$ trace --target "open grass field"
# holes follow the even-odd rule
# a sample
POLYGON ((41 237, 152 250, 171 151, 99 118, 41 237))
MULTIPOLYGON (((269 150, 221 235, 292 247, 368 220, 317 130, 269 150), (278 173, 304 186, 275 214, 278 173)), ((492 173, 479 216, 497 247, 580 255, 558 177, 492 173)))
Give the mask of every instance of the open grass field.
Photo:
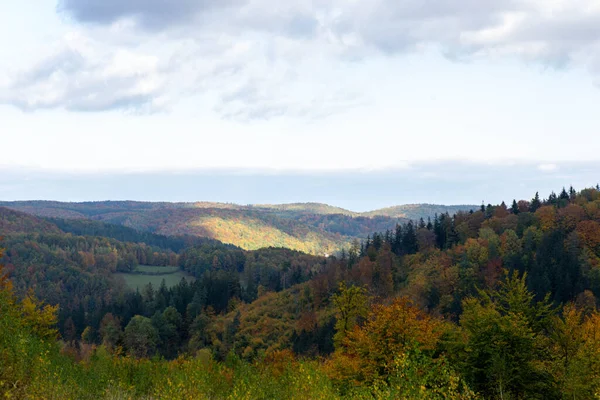
POLYGON ((153 269, 150 274, 136 273, 116 273, 115 276, 123 278, 128 286, 133 289, 141 289, 149 283, 151 283, 155 289, 161 285, 163 278, 168 288, 174 286, 180 282, 183 277, 189 282, 195 281, 194 277, 184 272, 179 270, 175 267, 151 267, 152 268, 159 268, 168 269, 168 273, 157 275, 153 269), (174 269, 175 268, 175 272, 170 272, 174 269))
POLYGON ((139 265, 135 270, 135 272, 141 273, 156 274, 169 274, 174 273, 179 271, 179 267, 173 266, 157 266, 139 265))

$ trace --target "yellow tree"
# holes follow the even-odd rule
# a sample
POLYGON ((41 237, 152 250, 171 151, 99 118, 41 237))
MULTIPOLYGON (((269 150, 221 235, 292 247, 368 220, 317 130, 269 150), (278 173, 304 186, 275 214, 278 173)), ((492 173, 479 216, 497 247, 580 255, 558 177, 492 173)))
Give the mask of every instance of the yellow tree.
POLYGON ((600 394, 600 314, 595 311, 588 316, 584 316, 583 312, 572 304, 568 304, 563 308, 562 317, 553 317, 552 332, 552 349, 555 356, 551 366, 552 372, 558 381, 563 397, 571 399, 588 399, 600 394))
POLYGON ((336 308, 336 324, 335 326, 336 332, 334 336, 334 343, 338 348, 349 331, 355 326, 359 318, 365 318, 368 312, 368 296, 365 288, 354 286, 348 287, 345 282, 339 283, 338 293, 332 296, 332 301, 336 308))
MULTIPOLYGON (((21 391, 23 387, 27 385, 32 376, 31 371, 36 370, 40 363, 44 363, 46 355, 39 352, 41 339, 52 339, 56 336, 56 332, 53 328, 56 322, 56 307, 44 306, 30 293, 22 302, 18 302, 13 292, 11 283, 0 264, 0 397, 10 398, 21 391)), ((4 253, 0 248, 0 259, 4 253)))
POLYGON ((28 294, 23 300, 21 304, 23 319, 26 325, 30 326, 37 335, 44 339, 56 339, 58 333, 55 327, 57 319, 58 307, 45 304, 36 298, 32 290, 29 290, 28 294))

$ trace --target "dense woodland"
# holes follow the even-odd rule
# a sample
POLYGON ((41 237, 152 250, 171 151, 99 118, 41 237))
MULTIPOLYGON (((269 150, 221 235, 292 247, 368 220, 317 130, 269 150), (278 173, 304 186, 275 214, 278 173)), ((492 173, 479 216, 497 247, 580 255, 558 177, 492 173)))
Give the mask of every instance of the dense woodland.
POLYGON ((59 392, 68 397, 241 398, 395 398, 588 399, 600 396, 600 315, 597 308, 600 294, 600 188, 577 191, 573 188, 542 198, 537 194, 529 201, 518 201, 408 222, 355 242, 332 257, 318 257, 280 248, 249 251, 212 241, 194 242, 192 238, 153 235, 90 222, 80 223, 40 219, 4 209, 0 222, 6 250, 0 304, 0 330, 15 333, 0 337, 0 389, 17 397, 38 397, 59 392), (130 271, 137 265, 176 265, 198 279, 191 283, 154 287, 132 292, 111 275, 117 271, 130 271), (41 306, 40 299, 53 306, 41 306))
MULTIPOLYGON (((215 239, 248 250, 254 250, 266 247, 283 247, 317 255, 331 254, 354 239, 362 240, 370 233, 394 228, 397 223, 406 222, 410 218, 433 216, 436 212, 468 210, 474 206, 406 205, 363 213, 358 213, 320 203, 303 203, 279 205, 251 205, 245 206, 226 203, 201 202, 197 203, 173 203, 118 201, 67 203, 47 201, 21 201, 17 202, 0 202, 2 206, 40 216, 60 219, 64 222, 53 221, 62 226, 68 224, 83 234, 103 236, 110 228, 106 227, 97 233, 91 233, 89 220, 125 226, 141 231, 170 236, 182 235, 215 239), (78 221, 85 225, 75 228, 73 221, 78 221)), ((132 241, 122 236, 114 238, 125 241, 132 241)))

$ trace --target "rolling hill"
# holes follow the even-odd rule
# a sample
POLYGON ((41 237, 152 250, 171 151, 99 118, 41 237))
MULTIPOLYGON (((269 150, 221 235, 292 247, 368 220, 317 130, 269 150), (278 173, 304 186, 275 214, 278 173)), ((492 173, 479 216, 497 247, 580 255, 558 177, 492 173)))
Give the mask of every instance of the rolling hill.
POLYGON ((4 236, 10 234, 27 233, 31 233, 35 232, 40 233, 60 233, 62 232, 56 225, 41 218, 32 215, 17 211, 4 207, 0 207, 0 236, 4 236))
POLYGON ((425 204, 398 206, 362 213, 355 212, 326 204, 314 203, 239 205, 230 203, 198 202, 179 203, 124 201, 108 201, 75 203, 48 201, 21 201, 17 202, 0 202, 2 206, 42 217, 69 220, 94 220, 167 236, 178 236, 182 235, 211 238, 249 250, 267 247, 283 247, 314 254, 330 254, 349 244, 354 238, 361 239, 374 232, 392 229, 399 223, 444 213, 453 214, 458 211, 472 209, 476 206, 442 206, 425 204))

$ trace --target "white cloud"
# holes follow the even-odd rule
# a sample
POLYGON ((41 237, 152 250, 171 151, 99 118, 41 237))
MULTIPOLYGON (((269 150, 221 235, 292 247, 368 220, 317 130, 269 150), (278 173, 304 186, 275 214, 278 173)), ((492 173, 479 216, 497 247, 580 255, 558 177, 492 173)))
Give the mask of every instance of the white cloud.
POLYGON ((0 85, 0 101, 28 110, 59 107, 71 110, 101 111, 115 109, 154 111, 166 107, 187 96, 200 94, 210 96, 214 107, 223 117, 246 120, 275 118, 284 115, 314 118, 349 109, 365 102, 364 88, 351 82, 338 82, 335 72, 338 67, 384 55, 389 56, 435 47, 452 59, 491 58, 514 58, 556 67, 573 66, 586 68, 593 74, 599 74, 600 56, 600 6, 596 0, 465 0, 461 1, 383 0, 295 0, 274 3, 267 0, 61 0, 57 9, 77 24, 78 35, 66 38, 57 51, 44 57, 35 67, 17 66, 25 72, 12 76, 11 82, 0 85))
POLYGON ((537 169, 540 171, 545 172, 554 172, 558 170, 559 168, 560 167, 556 164, 548 163, 544 164, 542 164, 538 165, 537 169))
POLYGON ((11 82, 2 87, 0 100, 11 103, 25 110, 61 107, 74 111, 100 111, 112 109, 139 109, 152 106, 154 102, 160 98, 163 84, 163 78, 159 69, 159 62, 157 56, 139 53, 126 49, 114 49, 81 34, 71 33, 38 64, 23 72, 13 73, 11 82))

